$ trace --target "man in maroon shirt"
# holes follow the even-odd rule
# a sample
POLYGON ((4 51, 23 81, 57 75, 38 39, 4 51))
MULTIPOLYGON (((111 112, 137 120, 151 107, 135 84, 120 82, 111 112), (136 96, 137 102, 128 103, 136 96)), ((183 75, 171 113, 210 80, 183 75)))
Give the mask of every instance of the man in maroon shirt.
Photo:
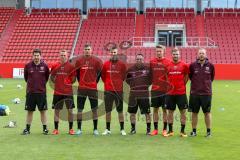
POLYGON ((188 80, 188 68, 187 64, 180 60, 180 52, 178 48, 174 48, 172 51, 172 60, 169 65, 168 68, 168 79, 169 83, 174 87, 167 93, 166 100, 166 107, 168 111, 168 121, 169 129, 168 136, 174 136, 173 127, 174 112, 176 108, 176 104, 178 106, 180 113, 180 117, 181 127, 180 136, 183 137, 187 137, 187 135, 184 130, 185 130, 186 118, 186 111, 188 107, 188 103, 186 93, 186 84, 188 80))
POLYGON ((37 49, 36 48, 33 52, 33 60, 24 66, 24 78, 27 83, 27 90, 26 97, 25 110, 27 110, 26 125, 26 127, 21 134, 26 135, 30 134, 30 128, 32 121, 33 117, 33 113, 35 110, 37 105, 39 111, 40 111, 41 116, 41 120, 43 127, 43 134, 48 134, 47 123, 47 118, 46 113, 47 107, 46 88, 46 84, 48 80, 49 76, 49 69, 47 65, 44 61, 41 60, 41 50, 37 49))
POLYGON ((99 133, 97 129, 98 119, 97 109, 98 107, 98 95, 97 84, 101 75, 102 63, 102 61, 98 58, 93 55, 92 54, 92 48, 90 44, 86 44, 84 47, 84 55, 77 59, 75 66, 77 74, 77 78, 79 83, 78 92, 77 104, 78 108, 78 113, 77 117, 78 125, 78 129, 76 133, 77 135, 81 135, 82 133, 82 128, 81 130, 82 122, 82 111, 83 111, 86 99, 88 97, 90 102, 93 115, 92 114, 93 122, 93 127, 94 125, 93 134, 95 135, 99 135, 99 133))
POLYGON ((136 57, 136 64, 135 64, 128 69, 126 75, 126 81, 129 86, 130 86, 130 90, 128 106, 128 111, 130 114, 131 127, 131 131, 130 134, 136 134, 136 128, 135 130, 136 120, 136 115, 138 108, 139 107, 141 111, 141 114, 145 114, 146 119, 147 127, 146 135, 150 135, 151 125, 150 107, 149 96, 149 87, 151 84, 151 77, 150 68, 146 65, 144 63, 144 59, 143 54, 137 54, 136 57))
POLYGON ((66 104, 66 108, 68 109, 69 132, 70 136, 75 134, 73 128, 72 130, 73 124, 73 117, 72 110, 75 106, 74 105, 73 95, 72 84, 75 80, 76 79, 75 74, 74 67, 68 60, 68 52, 65 50, 60 51, 60 52, 59 58, 59 62, 57 62, 52 66, 50 79, 54 86, 53 85, 54 93, 53 98, 52 107, 54 110, 54 126, 55 128, 52 133, 54 135, 58 135, 59 133, 58 127, 59 121, 60 110, 64 109, 63 108, 64 103, 66 104))
POLYGON ((115 103, 118 114, 120 126, 120 134, 124 136, 127 134, 124 130, 124 125, 123 104, 123 81, 125 80, 126 66, 123 62, 118 59, 118 49, 113 47, 110 51, 112 56, 110 60, 105 62, 101 73, 101 77, 104 83, 104 87, 105 91, 104 94, 104 98, 106 114, 106 130, 101 134, 104 135, 110 135, 111 133, 110 129, 111 117, 111 113, 114 101, 115 103))
POLYGON ((151 100, 151 107, 153 107, 153 115, 154 129, 151 135, 153 135, 153 136, 158 134, 158 130, 159 112, 159 108, 162 107, 163 115, 163 127, 162 134, 163 136, 167 136, 167 111, 165 107, 165 96, 168 91, 169 85, 167 81, 167 67, 170 62, 170 60, 169 60, 164 57, 165 51, 165 46, 159 45, 157 45, 156 48, 156 58, 152 59, 150 62, 150 66, 152 77, 152 81, 151 100))
POLYGON ((212 90, 212 82, 214 79, 215 73, 215 69, 213 64, 208 61, 207 54, 205 49, 201 48, 198 52, 198 57, 196 61, 190 64, 189 70, 189 77, 191 81, 190 99, 189 102, 189 109, 192 113, 192 131, 189 136, 193 136, 193 137, 197 135, 197 131, 198 113, 201 107, 204 114, 207 131, 206 137, 211 137, 211 115, 210 111, 211 111, 212 90))

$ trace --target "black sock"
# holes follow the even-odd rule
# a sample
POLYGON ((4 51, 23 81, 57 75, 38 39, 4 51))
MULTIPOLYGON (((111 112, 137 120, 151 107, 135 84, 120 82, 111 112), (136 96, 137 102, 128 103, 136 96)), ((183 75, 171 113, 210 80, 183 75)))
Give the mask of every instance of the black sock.
POLYGON ((47 129, 47 125, 43 125, 43 130, 46 130, 47 129))
POLYGON ((169 126, 169 132, 170 132, 174 131, 172 129, 172 125, 174 124, 170 123, 168 124, 169 126))
POLYGON ((98 120, 99 119, 95 119, 94 121, 93 119, 94 130, 97 130, 98 120))
POLYGON ((167 122, 164 122, 164 125, 163 130, 167 130, 167 122))
POLYGON ((147 132, 150 132, 151 130, 151 123, 147 123, 147 132))
POLYGON ((73 122, 69 122, 69 129, 70 131, 73 127, 73 122))
POLYGON ((181 133, 184 133, 185 131, 185 124, 181 124, 181 133))
POLYGON ((26 130, 29 131, 30 131, 30 127, 31 125, 30 124, 26 124, 26 130))
POLYGON ((77 120, 77 125, 79 130, 81 130, 82 122, 82 120, 77 120))
POLYGON ((154 122, 154 129, 157 130, 158 130, 158 122, 154 122))
POLYGON ((196 134, 196 130, 197 131, 195 127, 194 129, 193 127, 192 132, 195 132, 196 134))
POLYGON ((124 122, 120 122, 120 130, 124 130, 124 122))
POLYGON ((59 122, 58 121, 54 121, 54 126, 56 130, 58 130, 58 126, 59 122))
POLYGON ((106 122, 106 129, 110 130, 110 122, 106 122))
POLYGON ((211 133, 211 129, 209 128, 207 128, 207 133, 211 133))
POLYGON ((134 130, 135 130, 135 123, 131 123, 131 129, 134 130))

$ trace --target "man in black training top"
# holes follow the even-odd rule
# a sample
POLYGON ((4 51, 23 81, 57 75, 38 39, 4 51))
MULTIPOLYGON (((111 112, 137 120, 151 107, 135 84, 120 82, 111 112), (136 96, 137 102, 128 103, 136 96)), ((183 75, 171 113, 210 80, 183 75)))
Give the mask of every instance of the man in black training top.
POLYGON ((136 115, 138 108, 139 107, 141 111, 141 114, 145 114, 146 118, 147 128, 146 134, 150 136, 151 125, 150 108, 149 95, 149 91, 148 89, 151 84, 151 79, 150 68, 145 65, 144 64, 144 58, 142 54, 137 54, 136 57, 136 64, 135 64, 127 70, 127 72, 126 77, 127 75, 126 81, 130 87, 130 91, 128 107, 128 111, 130 114, 131 127, 131 131, 130 134, 135 134, 136 132, 135 126, 136 124, 136 115))
POLYGON ((201 107, 204 114, 206 129, 207 127, 207 132, 206 137, 211 137, 211 113, 212 89, 212 82, 214 79, 215 73, 215 69, 213 64, 208 61, 207 54, 205 49, 201 48, 198 52, 198 57, 196 61, 191 64, 190 63, 189 72, 189 77, 191 81, 190 99, 189 102, 189 109, 192 113, 192 131, 189 135, 193 137, 197 135, 197 129, 198 115, 200 108, 201 107))
POLYGON ((27 84, 25 110, 27 110, 26 124, 26 128, 24 129, 22 135, 26 135, 30 134, 30 128, 32 121, 33 117, 33 113, 35 110, 37 105, 39 111, 40 111, 41 116, 41 120, 43 127, 43 134, 48 134, 47 123, 47 118, 46 113, 47 107, 46 88, 46 84, 48 80, 49 76, 49 69, 47 65, 44 61, 41 60, 41 50, 37 49, 35 49, 32 54, 33 58, 33 60, 27 64, 25 65, 24 72, 24 78, 27 84))

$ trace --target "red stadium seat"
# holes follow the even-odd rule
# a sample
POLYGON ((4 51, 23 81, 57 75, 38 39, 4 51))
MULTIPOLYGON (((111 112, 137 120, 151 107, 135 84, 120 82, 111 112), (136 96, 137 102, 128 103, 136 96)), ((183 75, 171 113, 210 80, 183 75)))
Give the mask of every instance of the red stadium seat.
MULTIPOLYGON (((10 55, 14 57, 19 56, 20 52, 22 57, 27 57, 19 60, 12 58, 12 62, 24 62, 28 61, 31 57, 29 57, 29 53, 31 53, 33 48, 40 48, 42 51, 45 59, 48 62, 52 61, 51 57, 55 57, 54 53, 58 53, 62 49, 71 50, 79 22, 80 22, 80 15, 77 13, 73 13, 69 15, 62 14, 58 14, 54 15, 51 13, 47 13, 50 9, 40 9, 46 14, 40 15, 33 14, 29 16, 25 15, 19 19, 18 24, 15 28, 9 44, 8 45, 6 50, 9 51, 4 53, 10 55)), ((65 9, 51 9, 51 12, 68 12, 71 10, 65 9)), ((9 57, 7 60, 5 61, 9 61, 9 57)), ((3 57, 3 62, 5 59, 3 57)))

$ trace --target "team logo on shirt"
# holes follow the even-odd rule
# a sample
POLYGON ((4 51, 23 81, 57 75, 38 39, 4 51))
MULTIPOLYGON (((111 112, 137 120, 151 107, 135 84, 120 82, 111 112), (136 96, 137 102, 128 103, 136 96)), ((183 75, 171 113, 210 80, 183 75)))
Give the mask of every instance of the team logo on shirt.
POLYGON ((204 68, 207 70, 205 71, 209 71, 209 67, 204 68))
POLYGON ((44 69, 43 65, 42 67, 41 65, 40 70, 42 70, 43 72, 44 69))
POLYGON ((174 70, 178 70, 176 69, 179 67, 175 66, 173 68, 174 70))
POLYGON ((147 70, 143 70, 142 73, 143 76, 145 76, 150 72, 147 70))
POLYGON ((85 64, 88 65, 89 65, 89 61, 86 61, 85 64))

